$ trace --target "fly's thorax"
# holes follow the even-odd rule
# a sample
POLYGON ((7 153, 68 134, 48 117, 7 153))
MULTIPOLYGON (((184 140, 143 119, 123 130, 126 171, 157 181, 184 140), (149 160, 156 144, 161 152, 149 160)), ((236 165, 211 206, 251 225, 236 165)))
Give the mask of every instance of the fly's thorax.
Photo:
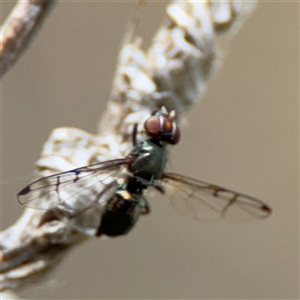
POLYGON ((155 180, 161 178, 164 172, 167 161, 167 151, 165 147, 159 143, 154 142, 150 139, 144 141, 139 144, 131 151, 130 155, 133 155, 135 158, 129 169, 133 174, 134 176, 138 177, 144 181, 151 183, 155 180))

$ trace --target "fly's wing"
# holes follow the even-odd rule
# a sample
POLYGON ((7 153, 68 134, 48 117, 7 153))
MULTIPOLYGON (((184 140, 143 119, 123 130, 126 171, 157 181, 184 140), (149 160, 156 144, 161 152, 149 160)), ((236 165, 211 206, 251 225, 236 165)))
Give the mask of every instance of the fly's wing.
POLYGON ((196 219, 207 219, 207 220, 224 218, 235 222, 246 221, 253 219, 263 219, 269 216, 272 211, 270 207, 262 201, 253 197, 237 192, 212 184, 173 173, 166 173, 162 179, 163 184, 171 193, 171 205, 181 214, 196 219))
POLYGON ((67 171, 39 179, 33 182, 21 190, 17 195, 18 201, 27 207, 43 210, 47 210, 51 211, 61 220, 69 223, 70 218, 77 223, 78 230, 86 232, 87 230, 80 228, 86 228, 99 226, 99 219, 94 220, 94 217, 98 218, 99 214, 95 214, 95 210, 103 210, 106 203, 114 194, 118 186, 117 180, 125 165, 129 163, 127 158, 117 159, 99 163, 67 171))

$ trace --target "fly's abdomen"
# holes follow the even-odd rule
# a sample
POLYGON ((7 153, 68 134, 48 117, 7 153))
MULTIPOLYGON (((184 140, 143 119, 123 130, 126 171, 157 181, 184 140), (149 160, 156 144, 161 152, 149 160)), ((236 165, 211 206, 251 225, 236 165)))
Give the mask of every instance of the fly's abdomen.
POLYGON ((130 199, 125 199, 122 195, 117 193, 115 196, 108 201, 107 205, 102 217, 100 226, 96 235, 99 236, 102 234, 109 236, 117 236, 125 234, 134 226, 140 214, 140 207, 138 202, 130 199))

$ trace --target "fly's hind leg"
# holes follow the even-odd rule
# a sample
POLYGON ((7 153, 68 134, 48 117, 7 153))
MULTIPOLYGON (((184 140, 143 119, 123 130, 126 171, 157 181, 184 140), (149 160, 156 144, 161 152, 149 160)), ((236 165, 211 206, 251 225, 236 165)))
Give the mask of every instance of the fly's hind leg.
POLYGON ((152 186, 162 194, 165 194, 166 193, 165 190, 164 186, 161 184, 157 182, 154 182, 152 186))
MULTIPOLYGON (((150 206, 146 198, 144 197, 140 204, 141 210, 141 214, 143 214, 145 215, 150 213, 151 211, 150 206)), ((154 184, 153 182, 153 187, 157 189, 160 193, 165 194, 165 190, 163 186, 160 184, 156 182, 154 184)))
POLYGON ((145 215, 150 213, 151 211, 150 206, 146 198, 143 198, 143 200, 140 204, 141 210, 141 214, 145 215))

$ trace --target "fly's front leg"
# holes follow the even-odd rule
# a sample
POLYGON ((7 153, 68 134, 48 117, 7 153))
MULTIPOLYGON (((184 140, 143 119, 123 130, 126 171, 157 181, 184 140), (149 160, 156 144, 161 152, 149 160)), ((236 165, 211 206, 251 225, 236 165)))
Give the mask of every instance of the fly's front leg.
POLYGON ((132 136, 132 142, 134 147, 137 146, 137 131, 138 125, 136 122, 133 127, 132 136))

